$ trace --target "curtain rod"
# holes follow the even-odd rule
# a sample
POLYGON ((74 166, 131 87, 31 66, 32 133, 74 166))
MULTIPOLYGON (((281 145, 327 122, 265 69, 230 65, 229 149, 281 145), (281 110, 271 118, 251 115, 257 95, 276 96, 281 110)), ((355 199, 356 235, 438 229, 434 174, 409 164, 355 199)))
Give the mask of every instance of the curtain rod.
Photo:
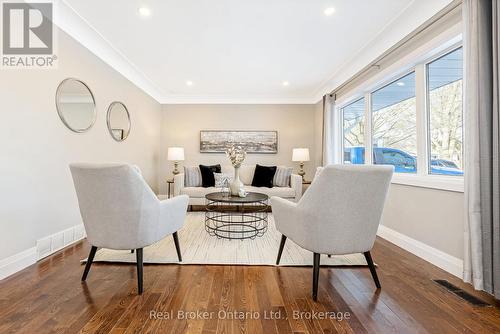
POLYGON ((462 5, 462 0, 454 0, 444 8, 434 15, 429 19, 412 32, 382 54, 369 64, 352 76, 347 80, 328 94, 330 97, 334 97, 336 93, 347 85, 354 80, 360 77, 374 67, 380 70, 380 65, 377 64, 401 48, 409 42, 429 28, 429 27, 454 10, 462 5))

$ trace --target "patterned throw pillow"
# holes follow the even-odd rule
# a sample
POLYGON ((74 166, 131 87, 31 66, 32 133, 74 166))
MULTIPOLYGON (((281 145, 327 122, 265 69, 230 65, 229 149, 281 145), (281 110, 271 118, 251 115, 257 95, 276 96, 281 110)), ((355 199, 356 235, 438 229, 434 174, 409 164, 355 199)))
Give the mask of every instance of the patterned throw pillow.
POLYGON ((202 180, 201 173, 199 167, 195 166, 193 167, 184 167, 184 171, 185 187, 201 187, 202 185, 202 180))
POLYGON ((232 183, 232 176, 228 174, 220 173, 214 173, 215 183, 215 187, 219 188, 226 187, 228 186, 231 181, 232 183))
POLYGON ((278 187, 290 187, 290 182, 291 176, 293 169, 292 167, 288 167, 278 166, 273 180, 273 186, 278 187))

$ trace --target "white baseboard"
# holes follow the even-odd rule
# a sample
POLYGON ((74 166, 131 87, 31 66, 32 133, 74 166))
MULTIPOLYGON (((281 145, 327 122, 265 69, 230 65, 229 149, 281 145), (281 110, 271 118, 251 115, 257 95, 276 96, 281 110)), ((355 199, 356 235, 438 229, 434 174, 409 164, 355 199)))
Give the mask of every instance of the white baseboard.
POLYGON ((417 256, 450 273, 462 279, 463 265, 463 261, 457 258, 419 241, 409 237, 385 226, 380 225, 378 230, 377 235, 383 238, 417 256))
MULTIPOLYGON (((0 260, 0 280, 1 280, 23 269, 41 259, 52 254, 65 247, 71 244, 81 240, 86 236, 84 228, 82 224, 80 224, 41 239, 37 240, 36 246, 2 260, 0 260)), ((462 279, 463 264, 462 260, 452 256, 437 249, 380 224, 377 235, 444 270, 462 279)))
POLYGON ((86 237, 85 230, 83 224, 80 224, 40 239, 36 241, 36 246, 11 256, 0 261, 0 280, 1 280, 35 263, 39 260, 56 252, 61 249, 86 237))
POLYGON ((7 258, 0 261, 0 280, 1 280, 29 266, 33 264, 37 261, 37 252, 36 247, 33 247, 21 252, 13 255, 7 258))
POLYGON ((83 224, 79 224, 67 229, 48 236, 41 239, 37 240, 36 245, 37 261, 48 256, 71 244, 81 240, 86 237, 85 230, 83 224))

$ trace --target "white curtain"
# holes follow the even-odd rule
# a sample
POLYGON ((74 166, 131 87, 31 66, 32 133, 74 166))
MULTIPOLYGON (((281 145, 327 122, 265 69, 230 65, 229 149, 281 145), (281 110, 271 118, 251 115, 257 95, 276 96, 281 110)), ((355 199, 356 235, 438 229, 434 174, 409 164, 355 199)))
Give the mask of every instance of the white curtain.
POLYGON ((323 145, 322 158, 322 162, 323 166, 329 165, 334 163, 334 144, 333 119, 334 119, 333 115, 335 108, 334 102, 335 98, 329 95, 325 95, 323 98, 323 137, 322 141, 323 145))
POLYGON ((473 283, 474 287, 489 292, 500 298, 500 149, 499 72, 499 56, 498 52, 499 36, 500 0, 464 0, 463 7, 465 66, 464 77, 464 128, 465 139, 464 144, 465 166, 465 206, 466 210, 464 232, 465 249, 464 260, 464 281, 473 283))

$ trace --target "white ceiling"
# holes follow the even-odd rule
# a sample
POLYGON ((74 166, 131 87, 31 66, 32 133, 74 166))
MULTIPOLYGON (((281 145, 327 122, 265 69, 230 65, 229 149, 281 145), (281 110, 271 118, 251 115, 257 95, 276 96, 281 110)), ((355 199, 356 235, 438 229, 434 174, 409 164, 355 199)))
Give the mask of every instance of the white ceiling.
POLYGON ((65 0, 61 5, 60 16, 56 21, 62 28, 155 98, 162 103, 315 103, 331 84, 332 80, 363 53, 372 52, 374 58, 386 49, 385 44, 396 42, 445 6, 451 0, 217 0, 65 0), (151 9, 151 17, 142 17, 137 11, 142 5, 151 9), (336 11, 332 16, 323 15, 327 7, 334 7, 336 11), (192 86, 185 85, 188 80, 193 82, 192 86), (289 81, 289 86, 283 86, 283 81, 289 81))

